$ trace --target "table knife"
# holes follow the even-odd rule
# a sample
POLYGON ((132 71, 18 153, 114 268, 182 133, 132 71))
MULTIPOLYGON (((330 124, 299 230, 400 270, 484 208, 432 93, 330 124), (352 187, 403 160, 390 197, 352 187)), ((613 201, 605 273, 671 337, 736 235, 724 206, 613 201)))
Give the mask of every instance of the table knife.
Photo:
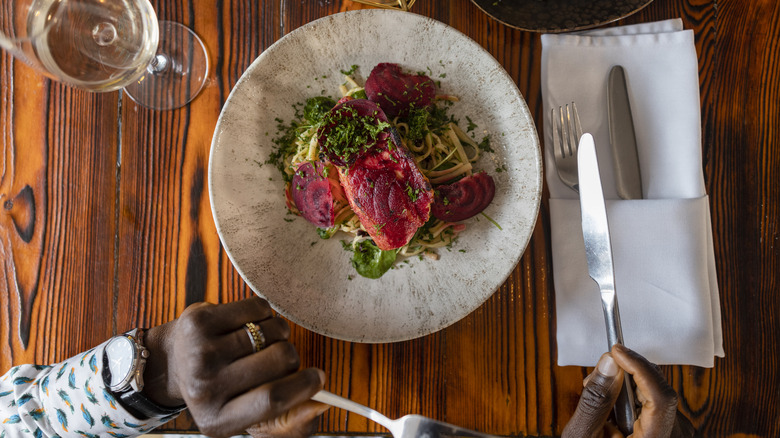
MULTIPOLYGON (((615 283, 613 259, 607 215, 593 137, 586 133, 581 137, 578 148, 577 159, 583 235, 589 276, 598 284, 607 331, 608 349, 617 344, 623 344, 623 339, 615 283)), ((615 414, 618 426, 626 436, 632 432, 636 415, 633 383, 628 374, 624 374, 624 385, 615 408, 615 414)))
POLYGON ((608 79, 608 113, 610 141, 614 162, 616 185, 619 196, 623 199, 641 199, 643 195, 636 140, 632 114, 629 99, 625 72, 622 66, 617 65, 611 69, 608 79))

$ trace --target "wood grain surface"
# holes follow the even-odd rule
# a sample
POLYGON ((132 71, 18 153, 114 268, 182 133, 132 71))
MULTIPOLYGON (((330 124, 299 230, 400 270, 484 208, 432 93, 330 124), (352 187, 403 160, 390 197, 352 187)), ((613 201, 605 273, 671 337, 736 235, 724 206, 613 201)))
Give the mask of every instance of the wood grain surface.
MULTIPOLYGON (((0 206, 0 374, 17 363, 56 363, 129 328, 159 324, 177 317, 190 302, 231 302, 252 295, 222 249, 211 215, 207 187, 209 145, 222 105, 242 73, 260 53, 288 32, 312 20, 341 11, 365 7, 347 0, 188 0, 152 1, 161 19, 179 21, 193 28, 207 45, 212 68, 206 89, 187 108, 162 113, 141 108, 120 93, 90 94, 49 81, 3 52, 0 61, 0 206)), ((679 17, 695 32, 700 72, 704 173, 711 204, 717 269, 722 305, 726 356, 711 369, 671 365, 662 369, 680 396, 680 408, 706 437, 780 437, 780 207, 780 5, 774 0, 657 0, 618 25, 679 17)), ((587 368, 556 366, 554 299, 551 263, 547 192, 526 254, 507 280, 485 304, 458 323, 438 333, 407 342, 377 345, 342 342, 293 326, 292 337, 305 365, 326 370, 329 390, 375 408, 392 418, 413 412, 502 436, 558 436, 575 408, 587 368)), ((466 0, 418 0, 412 11, 450 24, 478 42, 503 65, 524 95, 541 132, 540 37, 499 24, 466 0)), ((322 416, 321 434, 385 433, 384 428, 334 408, 322 416)), ((186 414, 162 430, 191 432, 197 428, 186 414)))

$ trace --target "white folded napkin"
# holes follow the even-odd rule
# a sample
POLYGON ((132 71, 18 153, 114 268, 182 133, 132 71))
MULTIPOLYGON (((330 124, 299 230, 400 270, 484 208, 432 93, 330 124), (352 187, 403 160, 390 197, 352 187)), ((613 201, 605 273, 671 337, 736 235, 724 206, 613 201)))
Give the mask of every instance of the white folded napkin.
POLYGON ((594 135, 608 213, 616 272, 615 279, 625 344, 656 363, 713 366, 714 357, 724 355, 709 206, 702 173, 700 103, 697 59, 692 31, 683 29, 680 19, 569 34, 542 35, 542 89, 545 117, 545 162, 550 201, 559 365, 593 366, 607 349, 606 332, 598 288, 588 274, 582 235, 578 195, 559 180, 551 147, 551 109, 575 101, 584 131, 594 135), (622 65, 626 72, 637 141, 645 200, 619 200, 615 186, 607 112, 607 77, 613 65, 622 65))

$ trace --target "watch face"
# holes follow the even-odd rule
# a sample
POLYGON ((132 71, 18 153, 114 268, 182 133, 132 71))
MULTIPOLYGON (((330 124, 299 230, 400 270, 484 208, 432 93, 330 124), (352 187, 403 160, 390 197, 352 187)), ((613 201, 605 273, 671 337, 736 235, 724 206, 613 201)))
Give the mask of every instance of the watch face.
POLYGON ((126 337, 116 337, 111 340, 106 347, 105 352, 108 359, 108 368, 111 374, 110 382, 107 382, 109 386, 113 388, 124 380, 132 370, 135 357, 135 348, 132 341, 126 337))

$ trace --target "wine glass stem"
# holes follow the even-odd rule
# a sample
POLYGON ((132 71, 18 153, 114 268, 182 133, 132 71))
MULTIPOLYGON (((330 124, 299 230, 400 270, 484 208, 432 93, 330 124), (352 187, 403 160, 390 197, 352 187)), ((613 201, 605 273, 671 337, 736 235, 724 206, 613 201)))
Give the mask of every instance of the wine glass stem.
POLYGON ((159 74, 164 72, 170 68, 170 63, 168 57, 162 54, 157 54, 152 60, 148 67, 148 71, 153 74, 159 74))

